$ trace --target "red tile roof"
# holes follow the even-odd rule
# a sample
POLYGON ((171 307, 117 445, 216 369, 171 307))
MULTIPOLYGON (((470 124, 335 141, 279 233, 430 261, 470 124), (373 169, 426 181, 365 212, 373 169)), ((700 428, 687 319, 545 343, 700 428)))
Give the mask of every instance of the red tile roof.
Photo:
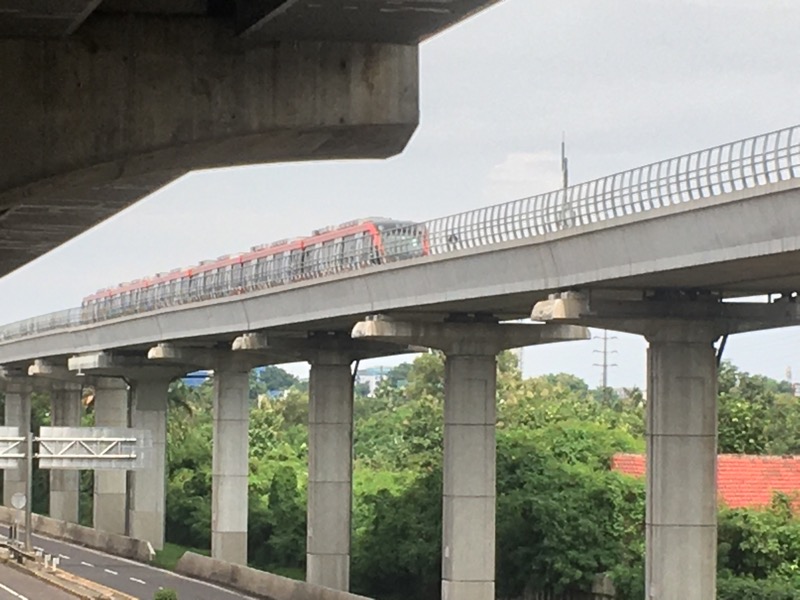
MULTIPOLYGON (((718 492, 720 501, 731 508, 756 507, 764 507, 769 505, 772 499, 773 492, 778 491, 789 494, 800 494, 800 456, 782 457, 778 456, 718 455, 718 492)), ((646 468, 645 456, 633 454, 616 454, 612 459, 612 469, 635 477, 644 477, 646 468)))

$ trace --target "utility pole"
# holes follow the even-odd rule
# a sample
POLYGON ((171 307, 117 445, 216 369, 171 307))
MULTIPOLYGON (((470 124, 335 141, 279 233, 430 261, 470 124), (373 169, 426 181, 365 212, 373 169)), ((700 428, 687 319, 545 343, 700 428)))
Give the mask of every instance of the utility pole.
POLYGON ((562 187, 566 190, 569 186, 568 160, 566 156, 566 151, 565 132, 562 131, 561 156, 562 183, 562 187))
POLYGON ((29 430, 25 435, 26 453, 26 474, 25 493, 27 501, 25 507, 25 549, 28 553, 32 551, 32 503, 33 481, 33 462, 34 458, 33 451, 33 445, 34 437, 33 432, 29 430))

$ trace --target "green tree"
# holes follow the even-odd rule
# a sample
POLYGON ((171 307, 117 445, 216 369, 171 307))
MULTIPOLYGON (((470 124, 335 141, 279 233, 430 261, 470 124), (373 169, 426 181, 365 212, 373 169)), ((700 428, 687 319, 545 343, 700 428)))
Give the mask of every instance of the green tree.
POLYGON ((251 371, 249 376, 250 400, 255 400, 262 396, 272 396, 299 384, 298 378, 282 369, 275 366, 266 366, 251 371))

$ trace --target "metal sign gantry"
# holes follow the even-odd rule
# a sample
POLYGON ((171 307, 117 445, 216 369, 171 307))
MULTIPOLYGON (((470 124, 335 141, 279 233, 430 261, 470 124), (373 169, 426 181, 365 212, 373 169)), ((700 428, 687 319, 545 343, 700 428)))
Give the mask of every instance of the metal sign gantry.
POLYGON ((26 471, 26 484, 24 497, 20 503, 24 503, 25 519, 25 548, 31 550, 32 510, 31 500, 33 460, 37 459, 41 469, 86 470, 135 470, 147 468, 152 461, 152 436, 149 430, 122 428, 94 427, 41 427, 39 437, 30 432, 23 433, 19 427, 0 427, 0 469, 18 469, 26 471), (34 443, 38 443, 38 452, 34 452, 34 443))
POLYGON ((152 438, 150 430, 138 430, 123 428, 42 427, 38 439, 38 452, 35 456, 39 461, 39 467, 43 469, 100 470, 114 469, 135 470, 146 468, 152 448, 152 438))
POLYGON ((0 469, 18 469, 20 461, 26 457, 25 448, 24 449, 26 438, 20 435, 20 431, 18 427, 0 427, 0 469))

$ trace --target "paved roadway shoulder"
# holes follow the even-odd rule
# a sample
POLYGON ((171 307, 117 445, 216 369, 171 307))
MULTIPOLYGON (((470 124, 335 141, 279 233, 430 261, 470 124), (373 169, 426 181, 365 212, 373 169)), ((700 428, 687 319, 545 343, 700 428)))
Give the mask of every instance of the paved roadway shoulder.
MULTIPOLYGON (((33 545, 52 555, 60 557, 60 567, 65 571, 144 600, 151 600, 158 589, 170 588, 176 591, 180 600, 254 600, 250 596, 186 577, 166 570, 44 537, 33 535, 33 545)), ((6 600, 1 595, 0 600, 6 600)))
POLYGON ((5 565, 0 564, 0 600, 40 600, 44 598, 51 600, 75 600, 75 596, 62 591, 32 576, 23 573, 5 565))

